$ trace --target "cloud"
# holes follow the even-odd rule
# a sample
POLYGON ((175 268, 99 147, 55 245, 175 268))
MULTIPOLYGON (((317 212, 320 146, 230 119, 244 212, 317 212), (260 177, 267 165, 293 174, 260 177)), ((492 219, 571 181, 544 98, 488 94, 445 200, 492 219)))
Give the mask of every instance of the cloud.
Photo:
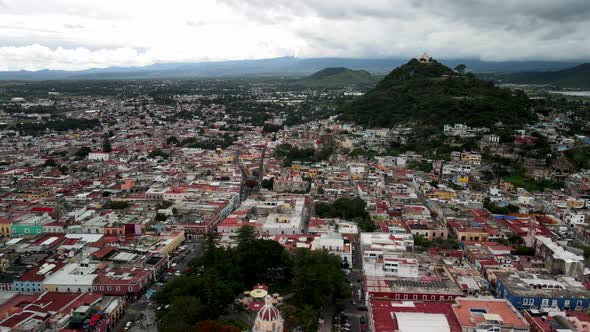
POLYGON ((588 0, 362 0, 167 0, 104 0, 99 2, 72 0, 47 0, 40 7, 37 0, 0 0, 0 68, 6 70, 51 68, 56 69, 75 69, 115 65, 142 65, 156 62, 246 59, 281 56, 323 57, 328 56, 351 57, 411 57, 426 51, 438 58, 474 57, 486 60, 569 60, 590 59, 590 7, 588 0))

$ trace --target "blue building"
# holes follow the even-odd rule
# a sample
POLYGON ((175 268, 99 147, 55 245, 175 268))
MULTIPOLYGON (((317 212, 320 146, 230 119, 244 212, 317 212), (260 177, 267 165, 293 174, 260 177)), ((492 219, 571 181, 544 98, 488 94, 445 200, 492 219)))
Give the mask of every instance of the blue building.
POLYGON ((496 289, 499 297, 507 299, 518 309, 529 309, 558 308, 561 310, 585 310, 590 308, 590 293, 581 282, 576 281, 575 278, 561 275, 545 275, 519 272, 517 273, 505 273, 498 275, 496 282, 496 289))

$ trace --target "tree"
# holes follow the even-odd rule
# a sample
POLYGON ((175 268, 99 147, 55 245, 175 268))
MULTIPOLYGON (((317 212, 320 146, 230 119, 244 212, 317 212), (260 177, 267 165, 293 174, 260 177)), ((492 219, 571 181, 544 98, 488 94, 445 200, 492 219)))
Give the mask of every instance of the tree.
POLYGON ((314 332, 318 331, 318 325, 319 315, 317 310, 314 310, 312 306, 308 305, 304 305, 302 310, 297 315, 304 332, 314 332))
POLYGON ((158 221, 160 222, 164 221, 169 217, 166 215, 161 213, 157 213, 154 219, 156 220, 154 221, 158 221))
POLYGON ((178 145, 180 143, 177 137, 173 136, 171 136, 167 138, 166 141, 167 144, 178 145))
POLYGON ((59 167, 59 171, 63 174, 66 174, 68 170, 68 167, 64 164, 63 164, 59 167))
POLYGON ((102 147, 102 151, 106 153, 112 152, 112 147, 110 142, 109 137, 105 136, 104 138, 103 136, 102 147))
POLYGON ((82 146, 84 147, 79 148, 77 152, 76 151, 76 156, 78 156, 80 158, 84 158, 88 156, 91 151, 90 147, 86 146, 82 146))
POLYGON ((104 208, 106 209, 110 209, 117 210, 124 209, 128 207, 129 207, 129 202, 125 201, 108 201, 110 202, 106 204, 104 208))
POLYGON ((252 244, 256 238, 256 232, 254 227, 249 225, 244 225, 238 229, 237 235, 237 239, 238 247, 243 249, 248 247, 252 245, 252 244))
POLYGON ((294 299, 296 303, 302 306, 307 305, 317 309, 325 303, 329 298, 346 298, 350 295, 344 281, 344 274, 341 269, 341 261, 340 257, 330 254, 326 251, 312 251, 305 249, 296 249, 294 257, 294 274, 293 281, 294 299))
POLYGON ((207 235, 206 238, 205 243, 204 254, 203 256, 205 265, 206 264, 213 264, 215 261, 218 241, 220 237, 218 233, 210 231, 207 235))
POLYGON ((454 68, 458 73, 462 75, 464 74, 467 67, 465 64, 460 64, 458 65, 454 68))
POLYGON ((274 178, 269 178, 271 179, 263 179, 261 183, 261 187, 269 190, 273 190, 274 182, 274 178))
POLYGON ((198 321, 195 327, 194 331, 203 332, 241 332, 240 328, 214 320, 206 320, 202 321, 198 321))
POLYGON ((53 167, 57 166, 57 164, 55 160, 51 159, 47 159, 44 164, 44 167, 53 167))
POLYGON ((524 244, 524 239, 519 235, 515 233, 516 234, 513 234, 509 235, 508 240, 508 242, 514 245, 520 245, 524 244))
POLYGON ((530 247, 522 246, 521 247, 517 247, 515 253, 516 251, 516 255, 529 256, 534 256, 535 254, 535 249, 530 247))

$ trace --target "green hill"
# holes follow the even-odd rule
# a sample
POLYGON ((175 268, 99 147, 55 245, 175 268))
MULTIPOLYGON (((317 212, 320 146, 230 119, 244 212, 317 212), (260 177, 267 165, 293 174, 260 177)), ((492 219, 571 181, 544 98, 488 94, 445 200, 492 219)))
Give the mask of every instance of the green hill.
POLYGON ((557 71, 539 72, 524 72, 506 75, 502 78, 509 82, 531 84, 547 84, 567 88, 590 88, 590 63, 585 63, 571 68, 557 71))
POLYGON ((302 80, 301 83, 307 86, 320 87, 332 87, 365 84, 370 83, 372 77, 370 73, 364 70, 353 70, 341 67, 335 68, 326 68, 315 73, 302 80))
POLYGON ((519 126, 533 119, 534 115, 528 109, 529 100, 526 94, 496 87, 494 83, 477 79, 472 74, 460 75, 442 64, 434 60, 430 63, 421 63, 415 58, 407 63, 395 69, 363 96, 358 98, 340 110, 340 119, 354 122, 369 127, 390 127, 402 123, 410 123, 440 127, 444 124, 463 123, 473 126, 492 126, 498 121, 511 126, 519 126))

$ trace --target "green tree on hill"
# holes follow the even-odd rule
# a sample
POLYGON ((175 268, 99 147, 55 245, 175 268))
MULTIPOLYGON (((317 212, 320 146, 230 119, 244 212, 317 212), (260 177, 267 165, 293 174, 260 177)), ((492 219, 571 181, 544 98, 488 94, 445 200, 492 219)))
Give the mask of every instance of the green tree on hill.
POLYGON ((462 75, 463 74, 464 74, 467 67, 465 64, 460 64, 458 65, 454 68, 458 73, 462 75))

